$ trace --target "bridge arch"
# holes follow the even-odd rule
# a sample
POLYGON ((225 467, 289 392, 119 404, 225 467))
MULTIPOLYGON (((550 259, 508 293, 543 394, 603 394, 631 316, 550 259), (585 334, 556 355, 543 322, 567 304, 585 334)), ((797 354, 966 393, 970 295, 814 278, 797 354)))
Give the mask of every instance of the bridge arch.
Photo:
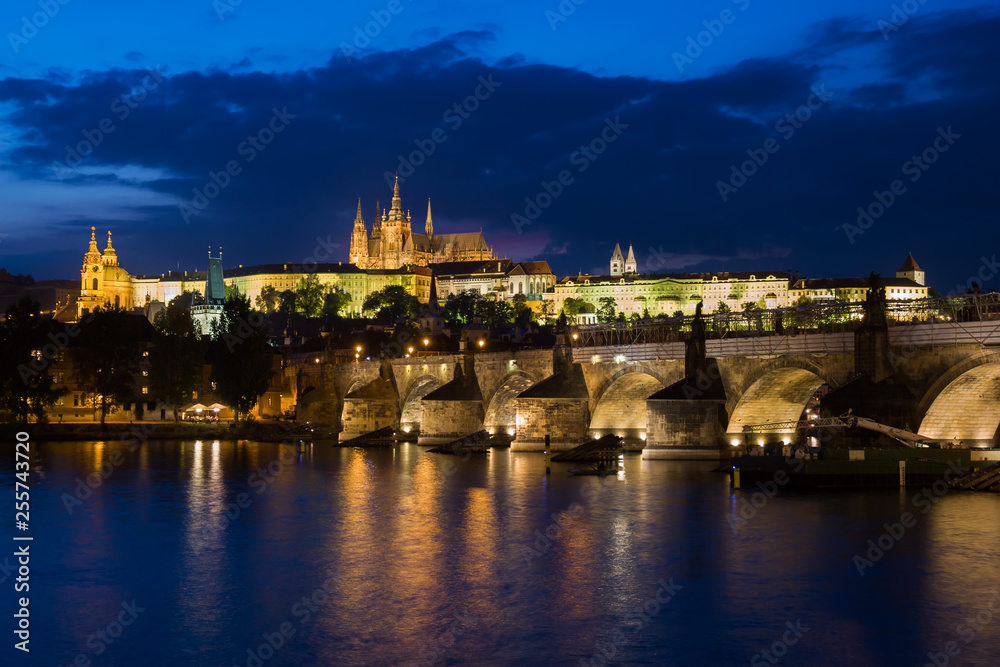
POLYGON ((932 439, 959 442, 969 445, 995 446, 1000 422, 1000 351, 986 350, 952 367, 933 384, 918 404, 916 412, 919 434, 932 439))
MULTIPOLYGON (((749 373, 737 389, 731 386, 726 406, 729 417, 727 436, 741 441, 744 425, 773 423, 798 420, 815 392, 825 384, 834 387, 838 384, 821 366, 804 359, 792 359, 780 357, 759 366, 749 373)), ((789 430, 789 437, 794 438, 794 434, 789 430)))
POLYGON ((516 396, 535 384, 536 380, 531 374, 523 371, 513 371, 504 376, 489 398, 484 401, 485 409, 484 427, 491 432, 507 431, 512 436, 516 428, 516 396))
POLYGON ((407 432, 418 429, 421 416, 421 399, 446 383, 439 377, 428 375, 421 375, 413 380, 408 387, 406 396, 402 399, 400 410, 400 428, 407 432))
POLYGON ((590 430, 592 435, 598 437, 612 432, 626 438, 631 444, 641 443, 645 438, 647 423, 646 399, 669 384, 658 370, 643 364, 629 364, 610 375, 598 389, 591 419, 590 430))

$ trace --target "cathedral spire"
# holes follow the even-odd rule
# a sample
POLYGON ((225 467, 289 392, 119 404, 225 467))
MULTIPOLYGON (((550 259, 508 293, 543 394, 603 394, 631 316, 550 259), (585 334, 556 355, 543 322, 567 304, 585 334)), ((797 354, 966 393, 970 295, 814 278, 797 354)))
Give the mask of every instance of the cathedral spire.
POLYGON ((361 198, 359 197, 354 227, 356 231, 359 230, 364 230, 367 236, 367 228, 363 219, 362 213, 361 198))
POLYGON ((625 260, 624 272, 627 274, 637 274, 637 262, 634 254, 632 245, 630 243, 627 256, 625 260))
POLYGON ((395 178, 394 190, 391 207, 391 211, 398 211, 402 214, 400 192, 399 187, 398 172, 395 178))
POLYGON ((431 238, 433 235, 433 225, 431 211, 431 201, 432 200, 428 199, 427 215, 426 219, 425 228, 425 233, 428 238, 431 238))

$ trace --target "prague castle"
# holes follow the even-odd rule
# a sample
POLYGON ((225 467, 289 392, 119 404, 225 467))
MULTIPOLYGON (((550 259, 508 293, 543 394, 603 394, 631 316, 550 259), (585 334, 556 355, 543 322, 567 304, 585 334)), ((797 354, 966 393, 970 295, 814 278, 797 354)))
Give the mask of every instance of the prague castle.
POLYGON ((414 233, 411 228, 411 217, 408 210, 405 214, 402 208, 397 175, 390 210, 379 215, 378 205, 370 236, 362 214, 360 198, 350 243, 349 262, 363 269, 398 269, 407 265, 427 266, 433 263, 468 261, 483 261, 496 259, 492 250, 487 244, 481 232, 434 234, 430 201, 429 199, 424 234, 414 233))

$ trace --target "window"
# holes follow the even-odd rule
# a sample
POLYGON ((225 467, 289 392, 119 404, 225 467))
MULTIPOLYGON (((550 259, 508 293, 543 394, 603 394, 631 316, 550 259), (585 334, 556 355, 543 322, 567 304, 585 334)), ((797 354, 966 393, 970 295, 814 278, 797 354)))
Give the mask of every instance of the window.
POLYGON ((148 357, 149 356, 149 352, 150 351, 146 350, 142 352, 142 356, 144 357, 148 357))
POLYGON ((147 370, 142 370, 142 372, 141 372, 143 377, 148 377, 149 375, 149 371, 147 370))
POLYGON ((93 279, 92 288, 94 291, 98 290, 98 279, 96 278, 93 279))
POLYGON ((145 395, 148 394, 148 386, 143 386, 141 390, 141 393, 145 395))
POLYGON ((197 399, 198 397, 198 393, 197 391, 193 391, 192 394, 192 399, 197 399))

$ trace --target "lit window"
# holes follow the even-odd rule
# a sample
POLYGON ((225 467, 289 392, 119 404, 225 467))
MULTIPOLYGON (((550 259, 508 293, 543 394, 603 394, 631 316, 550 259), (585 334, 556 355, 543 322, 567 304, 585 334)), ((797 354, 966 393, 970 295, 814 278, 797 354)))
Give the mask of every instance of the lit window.
POLYGON ((149 356, 149 352, 148 350, 144 350, 142 354, 143 357, 147 357, 149 356))
POLYGON ((147 386, 143 386, 141 390, 141 393, 145 395, 146 394, 148 394, 148 388, 147 386))
POLYGON ((149 373, 149 371, 147 370, 142 370, 142 376, 144 377, 148 377, 149 373))

